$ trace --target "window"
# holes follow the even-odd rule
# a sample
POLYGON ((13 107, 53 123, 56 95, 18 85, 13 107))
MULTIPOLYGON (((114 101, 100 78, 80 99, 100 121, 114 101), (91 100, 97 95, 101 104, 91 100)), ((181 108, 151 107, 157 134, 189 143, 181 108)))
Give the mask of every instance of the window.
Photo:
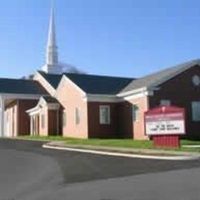
POLYGON ((79 108, 76 108, 75 111, 75 120, 77 126, 80 122, 80 113, 79 108))
POLYGON ((99 111, 100 117, 100 124, 110 124, 110 106, 105 105, 101 105, 103 106, 100 106, 100 113, 99 111))
POLYGON ((134 122, 137 121, 138 121, 139 117, 139 107, 137 105, 133 105, 132 108, 132 118, 134 122))
POLYGON ((200 84, 200 76, 196 75, 195 74, 192 78, 193 85, 195 86, 199 86, 200 84))
POLYGON ((66 126, 66 122, 67 120, 66 115, 66 111, 63 111, 63 126, 66 126))
POLYGON ((160 105, 163 106, 170 106, 171 105, 171 101, 166 99, 162 99, 160 102, 160 105))
POLYGON ((195 101, 193 102, 192 103, 192 120, 198 122, 196 121, 200 121, 200 101, 195 101))
POLYGON ((41 116, 41 127, 44 128, 45 126, 45 115, 43 113, 41 116))

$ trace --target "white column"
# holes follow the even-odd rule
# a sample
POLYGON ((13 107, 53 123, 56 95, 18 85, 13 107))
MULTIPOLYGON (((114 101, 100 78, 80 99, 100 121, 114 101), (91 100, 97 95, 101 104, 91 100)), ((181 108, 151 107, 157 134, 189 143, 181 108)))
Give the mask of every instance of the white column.
POLYGON ((30 115, 30 135, 33 136, 33 116, 30 115))
POLYGON ((34 115, 33 118, 34 122, 33 129, 33 134, 35 137, 36 133, 36 125, 37 127, 36 122, 37 124, 36 119, 36 115, 34 115))
POLYGON ((5 101, 4 97, 1 96, 0 99, 0 137, 4 137, 5 136, 4 129, 4 115, 5 105, 5 101))

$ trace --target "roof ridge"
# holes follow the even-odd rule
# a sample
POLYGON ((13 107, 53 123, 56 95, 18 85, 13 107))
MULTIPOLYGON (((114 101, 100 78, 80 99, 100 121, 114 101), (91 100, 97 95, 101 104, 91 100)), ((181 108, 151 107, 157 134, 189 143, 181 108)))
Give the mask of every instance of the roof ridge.
POLYGON ((62 75, 70 75, 85 76, 97 77, 102 78, 100 77, 105 78, 114 78, 118 79, 116 78, 121 79, 128 79, 133 80, 137 78, 127 77, 114 76, 106 75, 100 75, 96 74, 98 75, 94 74, 87 74, 73 73, 65 73, 62 75))
POLYGON ((42 75, 46 75, 55 76, 61 76, 65 73, 59 74, 55 74, 47 73, 41 70, 36 71, 42 75))
POLYGON ((17 78, 5 78, 7 77, 3 78, 5 77, 0 77, 0 80, 6 80, 19 81, 27 81, 38 82, 34 80, 33 79, 29 79, 17 78))
POLYGON ((164 71, 171 70, 169 69, 179 68, 177 67, 183 68, 186 64, 188 66, 189 65, 196 64, 200 64, 200 59, 196 59, 188 61, 187 61, 181 64, 174 65, 166 68, 164 68, 160 70, 156 71, 144 76, 138 78, 137 80, 150 76, 155 74, 160 73, 164 71))
POLYGON ((175 65, 171 67, 166 68, 153 73, 142 77, 138 79, 134 80, 123 89, 122 89, 120 93, 125 93, 133 91, 133 90, 145 87, 148 88, 154 87, 161 84, 166 81, 181 73, 186 70, 196 65, 200 65, 200 59, 196 59, 194 60, 188 61, 181 64, 175 65))

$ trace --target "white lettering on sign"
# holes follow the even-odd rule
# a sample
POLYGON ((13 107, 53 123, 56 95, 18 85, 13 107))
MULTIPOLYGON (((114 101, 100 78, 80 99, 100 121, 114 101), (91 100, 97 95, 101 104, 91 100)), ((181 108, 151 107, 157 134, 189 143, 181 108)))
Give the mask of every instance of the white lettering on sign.
POLYGON ((183 134, 185 133, 184 128, 184 122, 182 121, 161 121, 157 122, 150 122, 146 123, 146 131, 147 135, 151 135, 166 134, 183 134))
POLYGON ((185 129, 184 114, 182 113, 172 113, 174 114, 169 113, 167 114, 146 115, 145 117, 146 125, 145 123, 146 133, 148 135, 164 135, 181 134, 185 134, 185 129))

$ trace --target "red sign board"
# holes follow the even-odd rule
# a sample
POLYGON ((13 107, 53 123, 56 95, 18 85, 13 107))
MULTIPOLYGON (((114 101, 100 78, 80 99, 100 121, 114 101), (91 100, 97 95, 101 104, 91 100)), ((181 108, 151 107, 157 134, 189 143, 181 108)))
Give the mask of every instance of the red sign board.
POLYGON ((185 112, 183 108, 181 108, 170 106, 160 106, 162 107, 155 108, 146 112, 145 115, 145 126, 146 134, 151 136, 152 135, 180 135, 185 134, 185 112))
POLYGON ((170 106, 161 106, 150 110, 145 113, 145 126, 146 134, 152 137, 153 141, 155 147, 173 148, 177 148, 180 147, 180 135, 185 134, 185 110, 182 108, 170 106))

